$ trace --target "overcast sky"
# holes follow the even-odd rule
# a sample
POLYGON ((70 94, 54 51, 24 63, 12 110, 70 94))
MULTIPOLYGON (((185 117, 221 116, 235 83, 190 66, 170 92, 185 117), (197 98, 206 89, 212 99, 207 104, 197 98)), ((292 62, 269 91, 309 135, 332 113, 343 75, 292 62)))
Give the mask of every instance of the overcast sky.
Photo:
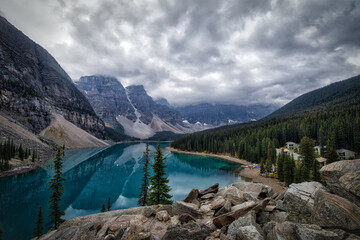
POLYGON ((0 5, 1 14, 32 39, 47 49, 74 80, 86 75, 103 74, 117 77, 124 85, 143 84, 150 95, 155 98, 164 96, 171 103, 180 105, 204 102, 240 104, 271 103, 284 104, 305 92, 360 74, 360 1, 354 0, 179 0, 122 0, 60 0, 56 1, 40 0, 1 0, 0 5))

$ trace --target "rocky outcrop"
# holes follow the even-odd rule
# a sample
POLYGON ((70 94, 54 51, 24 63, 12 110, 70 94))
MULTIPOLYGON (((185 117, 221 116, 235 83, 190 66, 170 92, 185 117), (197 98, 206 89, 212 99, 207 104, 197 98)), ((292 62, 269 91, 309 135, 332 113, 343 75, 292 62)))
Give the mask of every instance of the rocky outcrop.
POLYGON ((84 130, 99 138, 104 137, 104 122, 96 115, 88 101, 83 95, 75 86, 70 78, 67 74, 50 54, 43 48, 30 39, 12 25, 4 18, 0 16, 0 111, 7 113, 16 121, 32 132, 37 134, 50 125, 53 113, 60 114, 67 120, 84 130))
POLYGON ((288 189, 285 193, 283 203, 287 212, 290 214, 290 217, 293 217, 292 220, 300 222, 306 223, 310 222, 310 218, 313 211, 315 195, 315 192, 320 189, 325 189, 323 185, 317 182, 304 182, 297 184, 291 184, 288 189))
POLYGON ((360 159, 356 160, 350 160, 339 161, 325 166, 321 168, 320 172, 327 184, 327 187, 331 192, 346 198, 353 202, 359 206, 360 206, 360 178, 358 174, 360 170, 360 159))
MULTIPOLYGON (((226 187, 221 188, 216 184, 204 190, 192 189, 184 201, 179 201, 171 205, 162 205, 114 211, 71 219, 60 226, 58 230, 45 235, 40 239, 80 239, 84 238, 89 239, 204 239, 208 240, 231 239, 242 239, 297 240, 318 239, 343 240, 360 239, 360 209, 356 204, 343 197, 330 193, 322 184, 315 182, 306 182, 299 184, 293 184, 283 193, 274 195, 271 188, 263 184, 242 182, 232 184, 226 187), (247 196, 253 196, 247 200, 247 196)), ((350 169, 346 174, 352 177, 350 169)))
POLYGON ((315 195, 315 200, 314 209, 312 214, 312 218, 313 222, 322 227, 331 228, 337 228, 342 229, 360 234, 360 209, 357 205, 342 197, 326 192, 322 190, 318 190, 315 195))

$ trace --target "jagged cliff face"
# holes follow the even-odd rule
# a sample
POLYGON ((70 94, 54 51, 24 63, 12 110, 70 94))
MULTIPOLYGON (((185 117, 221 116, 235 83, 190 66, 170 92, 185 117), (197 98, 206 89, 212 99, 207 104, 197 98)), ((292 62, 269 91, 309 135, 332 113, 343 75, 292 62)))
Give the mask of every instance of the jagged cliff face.
POLYGON ((144 139, 153 136, 156 132, 169 131, 176 133, 183 133, 190 130, 183 127, 181 115, 176 111, 167 106, 156 103, 147 93, 142 85, 129 86, 125 89, 122 85, 116 78, 103 76, 85 76, 80 78, 76 85, 84 94, 90 102, 98 116, 107 124, 114 129, 119 129, 117 125, 121 125, 125 134, 129 136, 144 139))
POLYGON ((148 96, 143 86, 141 85, 133 85, 126 88, 129 98, 134 105, 139 111, 141 114, 140 120, 147 124, 151 122, 154 114, 158 116, 163 120, 172 124, 173 125, 177 124, 182 125, 182 118, 179 112, 176 111, 165 105, 159 104, 154 101, 150 96, 148 96))
POLYGON ((122 85, 117 79, 112 77, 98 76, 84 76, 76 83, 77 87, 82 91, 89 101, 93 107, 97 115, 106 123, 114 127, 118 124, 115 118, 119 115, 125 116, 127 118, 135 122, 136 118, 134 109, 128 100, 125 89, 122 85))
POLYGON ((34 132, 39 133, 48 126, 50 125, 53 113, 57 113, 63 115, 65 119, 98 137, 103 137, 104 133, 104 123, 95 113, 87 100, 75 86, 68 75, 48 52, 30 39, 12 25, 4 18, 0 16, 0 106, 1 110, 9 113, 18 121, 34 132))

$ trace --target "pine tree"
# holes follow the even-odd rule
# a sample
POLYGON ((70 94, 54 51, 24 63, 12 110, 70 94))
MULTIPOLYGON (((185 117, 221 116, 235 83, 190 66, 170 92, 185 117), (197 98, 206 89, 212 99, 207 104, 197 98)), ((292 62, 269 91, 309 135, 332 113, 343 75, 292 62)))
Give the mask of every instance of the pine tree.
POLYGON ((24 160, 24 151, 21 144, 20 145, 18 151, 19 158, 22 160, 24 160))
POLYGON ((302 170, 302 164, 298 164, 295 168, 294 177, 294 183, 299 183, 303 182, 302 172, 301 168, 302 170))
POLYGON ((52 218, 49 223, 51 229, 52 228, 57 229, 62 222, 64 222, 64 221, 61 217, 66 214, 64 212, 60 210, 60 206, 59 202, 61 201, 61 197, 64 192, 64 188, 62 182, 66 180, 65 179, 62 175, 62 163, 61 152, 60 148, 58 148, 56 156, 54 163, 54 168, 55 172, 51 180, 50 181, 50 187, 53 191, 53 192, 50 197, 49 203, 51 203, 49 208, 51 212, 51 213, 47 216, 52 218))
POLYGON ((33 150, 32 155, 32 162, 36 161, 35 160, 35 156, 36 158, 35 154, 35 150, 33 150))
POLYGON ((314 181, 320 182, 320 178, 321 180, 319 170, 320 169, 319 162, 316 160, 313 161, 312 172, 312 177, 314 181))
POLYGON ((148 205, 165 204, 172 204, 171 197, 172 197, 169 193, 172 189, 167 185, 169 181, 165 176, 165 170, 166 166, 164 163, 165 158, 163 156, 162 152, 160 148, 160 143, 157 144, 157 149, 154 158, 154 162, 152 166, 154 173, 154 175, 150 177, 150 187, 149 192, 148 205))
POLYGON ((265 167, 264 160, 265 159, 261 158, 260 165, 260 173, 265 173, 266 171, 265 167))
POLYGON ((314 140, 310 139, 310 138, 306 136, 301 139, 300 146, 301 153, 304 158, 303 161, 305 169, 304 176, 304 181, 308 181, 310 178, 310 171, 312 167, 313 163, 314 159, 315 161, 314 154, 314 147, 315 143, 314 140))
POLYGON ((101 212, 105 212, 106 211, 105 204, 102 204, 101 212))
POLYGON ((107 211, 110 211, 111 209, 110 201, 110 197, 108 198, 107 211))
POLYGON ((285 154, 283 151, 278 157, 277 165, 278 177, 279 181, 284 181, 284 169, 283 164, 284 166, 284 160, 285 154))
POLYGON ((327 156, 327 162, 326 160, 327 164, 328 164, 338 161, 339 161, 339 157, 337 153, 333 147, 332 147, 328 149, 327 156))
POLYGON ((294 166, 295 166, 293 158, 287 155, 285 155, 284 160, 283 168, 284 174, 284 179, 286 186, 289 186, 292 182, 293 184, 294 178, 294 166))
POLYGON ((38 215, 36 220, 36 224, 33 230, 33 237, 35 238, 39 238, 43 233, 43 221, 42 210, 42 206, 39 206, 39 208, 38 215))
POLYGON ((141 192, 139 196, 138 203, 139 206, 146 206, 147 204, 148 197, 149 179, 149 144, 150 143, 146 142, 146 148, 144 153, 142 154, 144 155, 143 162, 143 170, 142 168, 143 173, 142 184, 141 189, 140 187, 141 192))
POLYGON ((267 152, 266 167, 266 171, 268 172, 272 172, 272 168, 271 153, 271 146, 270 142, 268 143, 267 152))

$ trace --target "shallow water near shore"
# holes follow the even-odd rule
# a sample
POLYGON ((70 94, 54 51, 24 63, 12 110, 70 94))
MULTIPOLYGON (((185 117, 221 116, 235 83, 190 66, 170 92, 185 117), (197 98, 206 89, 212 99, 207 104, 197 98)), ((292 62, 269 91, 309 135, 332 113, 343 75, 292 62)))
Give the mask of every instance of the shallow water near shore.
MULTIPOLYGON (((145 143, 126 143, 114 145, 108 148, 86 149, 71 150, 66 152, 63 161, 63 172, 66 179, 64 183, 65 192, 62 198, 61 207, 65 212, 66 219, 100 212, 102 204, 106 205, 109 197, 112 210, 128 208, 137 206, 137 199, 140 192, 142 173, 142 161, 145 143)), ((50 194, 49 181, 53 174, 52 160, 48 160, 44 167, 28 173, 0 179, 0 224, 3 230, 3 239, 30 239, 34 228, 39 205, 43 207, 44 226, 47 232, 48 226, 45 226, 48 221, 48 201, 50 194)), ((182 200, 192 188, 204 189, 218 182, 220 187, 225 186, 237 181, 244 181, 241 177, 236 176, 234 172, 241 165, 215 158, 172 153, 165 149, 171 143, 162 143, 161 145, 167 166, 166 170, 174 201, 182 200)), ((155 153, 156 143, 150 143, 150 151, 155 153)))

